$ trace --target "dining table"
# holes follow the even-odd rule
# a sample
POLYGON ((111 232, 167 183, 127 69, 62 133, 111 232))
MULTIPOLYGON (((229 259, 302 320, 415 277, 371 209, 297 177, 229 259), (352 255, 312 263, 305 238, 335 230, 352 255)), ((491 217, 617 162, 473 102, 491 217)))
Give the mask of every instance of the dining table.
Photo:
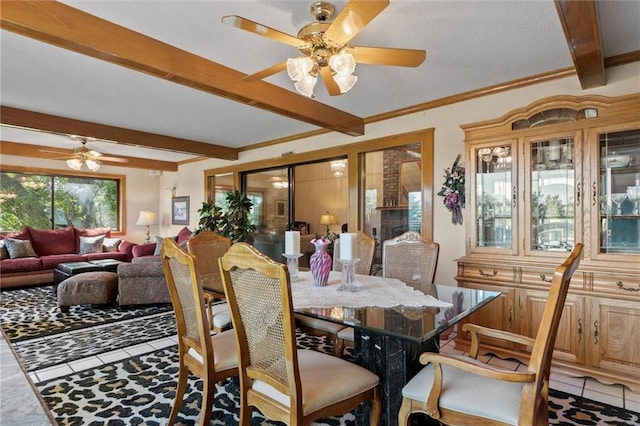
MULTIPOLYGON (((425 294, 397 279, 377 276, 354 274, 352 291, 338 290, 342 283, 342 272, 331 271, 326 286, 315 286, 311 271, 301 271, 291 281, 291 289, 293 306, 296 313, 353 327, 354 331, 354 362, 379 375, 382 404, 381 425, 398 425, 398 413, 402 400, 402 387, 423 367, 419 361, 419 355, 424 352, 440 352, 440 335, 451 330, 454 325, 497 298, 501 293, 439 284, 433 284, 425 294)), ((356 411, 356 425, 368 425, 370 407, 362 404, 356 411)))

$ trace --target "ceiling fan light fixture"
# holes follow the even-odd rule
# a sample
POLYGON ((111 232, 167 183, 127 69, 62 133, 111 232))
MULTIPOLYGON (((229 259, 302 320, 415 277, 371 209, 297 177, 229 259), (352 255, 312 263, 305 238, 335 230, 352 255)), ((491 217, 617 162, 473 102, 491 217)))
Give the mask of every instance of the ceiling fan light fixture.
POLYGON ((289 58, 286 63, 287 72, 289 76, 292 80, 297 82, 302 80, 311 73, 315 65, 313 61, 310 57, 303 56, 301 57, 293 58, 289 58))
POLYGON ((74 170, 80 170, 82 166, 82 162, 78 159, 76 158, 72 158, 74 159, 70 159, 66 160, 66 163, 68 167, 74 170))
POLYGON ((90 171, 94 171, 94 172, 100 169, 100 162, 96 160, 90 159, 84 160, 87 167, 90 171))
POLYGON ((337 74, 332 77, 338 86, 341 93, 345 93, 349 91, 355 84, 357 80, 357 76, 355 76, 350 74, 344 75, 337 74))
POLYGON ((314 96, 313 90, 317 82, 317 77, 307 74, 303 79, 294 83, 295 89, 301 94, 308 97, 313 98, 314 96))

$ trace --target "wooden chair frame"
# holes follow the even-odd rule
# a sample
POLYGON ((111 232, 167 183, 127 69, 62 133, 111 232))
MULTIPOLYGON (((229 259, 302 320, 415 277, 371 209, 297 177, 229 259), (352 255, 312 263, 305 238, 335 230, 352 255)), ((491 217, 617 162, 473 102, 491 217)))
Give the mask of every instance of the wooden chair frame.
MULTIPOLYGON (((230 322, 222 326, 214 326, 214 320, 216 305, 220 300, 225 298, 223 285, 218 264, 218 258, 225 254, 231 245, 231 240, 210 230, 203 230, 187 241, 187 252, 201 259, 196 264, 203 289, 208 315, 209 323, 215 332, 220 332, 230 328, 230 322)), ((220 305, 224 306, 224 302, 220 305)))
POLYGON ((162 263, 175 314, 178 333, 179 368, 176 395, 169 419, 168 424, 173 425, 177 418, 184 396, 190 371, 203 380, 202 410, 199 421, 199 425, 209 425, 215 390, 215 383, 226 378, 238 375, 235 335, 230 331, 211 336, 210 327, 206 313, 205 301, 196 266, 196 257, 182 250, 172 238, 165 238, 162 243, 161 252, 162 263), (184 277, 186 271, 188 271, 189 289, 179 280, 184 277), (227 368, 216 370, 216 359, 227 368), (214 352, 214 346, 220 349, 214 352))
MULTIPOLYGON (((232 316, 233 326, 237 336, 238 351, 240 355, 240 392, 241 401, 240 424, 246 426, 251 424, 251 407, 257 407, 266 417, 292 425, 306 425, 317 419, 333 415, 343 414, 350 411, 364 401, 372 400, 371 426, 377 425, 380 417, 381 404, 378 386, 373 387, 315 411, 303 414, 303 393, 301 376, 299 370, 299 352, 297 348, 295 324, 290 287, 290 279, 286 266, 263 255, 250 245, 245 243, 235 243, 219 261, 224 286, 232 316), (286 375, 290 378, 288 384, 275 374, 264 368, 259 368, 251 363, 247 332, 243 323, 231 275, 236 268, 243 270, 253 270, 267 279, 279 281, 279 292, 282 309, 282 324, 284 332, 286 375), (256 381, 263 382, 290 398, 287 404, 268 397, 254 388, 256 381)), ((324 357, 349 365, 347 361, 339 360, 327 355, 309 351, 324 357)), ((352 365, 348 368, 361 368, 352 365)), ((325 371, 330 375, 332 371, 325 371)))
POLYGON ((519 426, 548 425, 548 403, 550 366, 556 337, 571 278, 578 266, 583 248, 583 243, 577 243, 570 255, 555 271, 550 285, 548 297, 536 337, 532 338, 504 331, 492 329, 472 324, 464 324, 463 331, 471 333, 471 349, 468 357, 424 352, 420 357, 421 364, 431 364, 424 368, 433 368, 433 384, 425 402, 404 397, 399 413, 399 425, 407 425, 412 412, 422 412, 445 424, 452 425, 504 425, 505 423, 445 408, 439 404, 442 393, 447 391, 442 366, 453 367, 471 375, 475 375, 506 382, 524 384, 520 398, 519 418, 517 422, 519 426), (532 347, 531 357, 526 370, 521 372, 507 371, 481 363, 477 361, 481 336, 496 338, 532 347))

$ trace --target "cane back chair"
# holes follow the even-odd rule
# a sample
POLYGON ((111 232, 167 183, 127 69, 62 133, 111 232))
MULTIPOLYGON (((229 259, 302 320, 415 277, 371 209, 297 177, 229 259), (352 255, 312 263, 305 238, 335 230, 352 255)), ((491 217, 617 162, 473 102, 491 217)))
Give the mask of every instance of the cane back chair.
POLYGON ((185 393, 189 371, 203 380, 203 393, 201 411, 199 425, 209 425, 215 390, 215 383, 229 377, 238 375, 238 366, 237 347, 234 333, 230 330, 211 336, 210 326, 207 319, 204 297, 195 263, 195 257, 183 251, 172 238, 166 238, 162 240, 161 255, 162 263, 177 322, 179 362, 178 381, 175 398, 168 424, 174 425, 185 393))
POLYGON ((231 320, 227 304, 221 301, 224 297, 224 290, 218 264, 218 258, 225 254, 231 245, 231 241, 227 238, 209 230, 203 230, 187 241, 187 251, 198 259, 196 265, 204 292, 208 315, 209 322, 215 332, 220 332, 231 327, 231 320))
MULTIPOLYGON (((360 260, 354 265, 354 271, 356 274, 369 275, 372 268, 376 245, 375 240, 362 231, 356 231, 356 256, 354 256, 360 260)), ((332 270, 337 271, 342 271, 342 264, 340 261, 340 240, 339 238, 334 241, 333 262, 332 270)))
POLYGON ((550 366, 557 332, 571 278, 578 266, 583 246, 579 242, 565 261, 555 269, 537 335, 533 338, 504 331, 491 329, 473 324, 465 324, 461 330, 471 333, 471 348, 468 356, 424 353, 420 356, 420 363, 426 364, 402 390, 403 398, 398 420, 399 425, 407 425, 412 412, 422 412, 446 425, 500 425, 537 426, 548 425, 548 403, 550 366), (477 360, 481 336, 501 339, 532 348, 529 363, 525 371, 504 370, 483 363, 477 360))
POLYGON ((437 264, 439 249, 439 244, 432 241, 427 241, 423 240, 420 234, 414 231, 408 231, 397 237, 383 241, 383 268, 382 272, 384 277, 396 278, 402 281, 407 285, 412 287, 428 295, 434 278, 437 264))
POLYGON ((235 243, 219 261, 240 355, 240 425, 247 426, 251 423, 252 407, 256 408, 269 418, 291 425, 305 425, 319 418, 347 413, 364 401, 371 400, 371 425, 379 424, 381 406, 377 376, 364 368, 327 354, 307 349, 297 349, 295 328, 289 275, 286 266, 261 254, 253 247, 245 243, 235 243))

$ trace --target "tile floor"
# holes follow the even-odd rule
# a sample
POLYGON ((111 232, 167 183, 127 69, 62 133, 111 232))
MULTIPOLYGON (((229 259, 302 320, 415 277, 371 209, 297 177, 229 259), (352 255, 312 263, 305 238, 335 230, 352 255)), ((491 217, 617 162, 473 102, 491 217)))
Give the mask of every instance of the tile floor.
MULTIPOLYGON (((634 411, 640 413, 640 395, 621 385, 605 385, 593 379, 581 377, 574 377, 551 370, 551 387, 564 392, 634 411)), ((106 363, 111 363, 126 358, 164 348, 176 344, 176 337, 170 337, 93 356, 83 359, 39 370, 29 373, 29 377, 32 382, 36 383, 62 376, 106 363)), ((482 358, 487 363, 505 368, 516 370, 523 367, 521 363, 511 360, 505 360, 492 356, 486 356, 482 358)), ((13 378, 4 376, 8 366, 5 355, 10 350, 2 338, 0 349, 3 358, 2 373, 0 380, 0 389, 7 388, 13 378)), ((441 353, 460 353, 453 348, 453 334, 448 341, 442 342, 441 353)), ((8 419, 9 412, 5 410, 1 424, 8 419)), ((6 405, 4 400, 2 406, 6 405)))

